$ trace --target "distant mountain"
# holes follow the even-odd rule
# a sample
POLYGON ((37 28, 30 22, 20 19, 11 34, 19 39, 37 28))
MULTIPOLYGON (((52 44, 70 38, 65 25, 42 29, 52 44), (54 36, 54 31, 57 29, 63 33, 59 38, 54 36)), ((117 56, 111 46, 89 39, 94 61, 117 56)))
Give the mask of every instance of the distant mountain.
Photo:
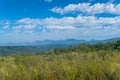
POLYGON ((120 37, 116 37, 118 38, 113 38, 102 40, 94 40, 86 41, 86 43, 90 44, 103 43, 112 42, 113 41, 120 40, 120 37))
POLYGON ((82 43, 86 43, 91 44, 102 43, 100 42, 104 43, 111 42, 111 41, 120 40, 120 38, 109 38, 111 39, 101 40, 93 40, 95 39, 87 41, 85 40, 68 39, 66 40, 51 40, 37 41, 29 43, 28 42, 26 43, 4 43, 0 44, 0 55, 7 55, 12 53, 14 54, 18 54, 22 53, 23 54, 27 54, 38 53, 48 51, 52 49, 62 48, 66 48, 73 45, 74 47, 74 45, 78 45, 82 43))
POLYGON ((116 40, 120 40, 120 37, 116 38, 112 38, 104 40, 93 40, 95 39, 91 40, 87 41, 88 40, 79 40, 73 39, 59 40, 47 40, 39 41, 39 40, 34 42, 20 43, 0 43, 0 46, 44 46, 48 45, 46 46, 50 45, 54 46, 52 45, 65 45, 63 46, 77 45, 83 43, 93 44, 102 42, 103 43, 110 42, 116 40))
POLYGON ((117 40, 120 40, 120 37, 116 37, 118 38, 112 38, 101 41, 103 42, 109 42, 117 40))

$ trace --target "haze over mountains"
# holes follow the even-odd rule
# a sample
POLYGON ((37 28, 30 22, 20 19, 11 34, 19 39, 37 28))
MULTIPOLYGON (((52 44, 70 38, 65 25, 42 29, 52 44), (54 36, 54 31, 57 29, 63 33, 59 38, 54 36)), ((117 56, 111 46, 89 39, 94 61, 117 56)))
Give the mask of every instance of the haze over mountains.
POLYGON ((70 46, 73 46, 78 45, 82 43, 94 44, 102 42, 103 43, 105 43, 113 41, 120 40, 120 38, 118 37, 116 38, 112 38, 104 40, 88 40, 90 41, 82 40, 71 39, 63 40, 51 40, 37 41, 29 43, 1 43, 0 46, 0 55, 16 54, 29 54, 40 53, 48 51, 52 49, 55 49, 66 48, 70 46))
POLYGON ((19 43, 10 43, 12 42, 8 43, 0 43, 0 46, 47 46, 45 45, 49 46, 48 45, 54 46, 52 45, 60 45, 58 46, 63 45, 69 46, 72 45, 77 45, 83 43, 93 44, 101 42, 105 43, 106 42, 110 42, 115 40, 119 40, 120 38, 120 37, 115 37, 117 38, 112 38, 104 40, 94 40, 96 39, 88 40, 79 40, 73 39, 59 40, 48 40, 38 41, 40 40, 33 42, 19 43))

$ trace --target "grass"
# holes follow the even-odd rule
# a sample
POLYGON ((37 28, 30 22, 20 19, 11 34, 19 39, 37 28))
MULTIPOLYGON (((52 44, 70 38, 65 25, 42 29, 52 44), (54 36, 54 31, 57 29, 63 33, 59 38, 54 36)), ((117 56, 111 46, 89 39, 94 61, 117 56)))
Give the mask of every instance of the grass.
POLYGON ((0 57, 0 80, 120 80, 120 52, 116 51, 110 52, 112 51, 101 51, 97 52, 75 52, 68 53, 54 54, 50 54, 32 55, 23 56, 21 55, 15 55, 0 57))

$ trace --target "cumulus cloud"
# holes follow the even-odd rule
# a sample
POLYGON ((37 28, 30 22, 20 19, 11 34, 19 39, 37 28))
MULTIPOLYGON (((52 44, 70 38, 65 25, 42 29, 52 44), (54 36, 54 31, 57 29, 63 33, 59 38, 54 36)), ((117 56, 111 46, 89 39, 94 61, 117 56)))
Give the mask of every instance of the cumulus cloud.
POLYGON ((11 26, 8 25, 6 25, 2 27, 4 28, 2 29, 7 29, 11 26))
POLYGON ((98 28, 96 29, 100 28, 104 28, 109 26, 111 30, 112 28, 113 30, 113 26, 115 28, 119 28, 120 24, 119 25, 120 21, 120 16, 114 17, 109 17, 103 18, 105 17, 98 17, 100 18, 93 16, 80 16, 82 15, 75 17, 68 17, 58 18, 50 17, 52 18, 38 19, 32 19, 24 18, 16 21, 16 24, 13 24, 17 26, 12 26, 13 29, 34 29, 32 30, 37 29, 47 29, 51 30, 52 29, 67 30, 67 29, 70 30, 70 29, 72 30, 78 28, 98 28))
MULTIPOLYGON (((69 38, 86 39, 97 38, 98 36, 98 40, 100 37, 105 38, 112 36, 118 36, 120 32, 120 16, 114 17, 102 17, 88 16, 84 16, 80 15, 76 17, 72 17, 54 18, 54 17, 42 19, 37 19, 25 18, 18 20, 17 20, 13 22, 11 21, 9 24, 10 27, 9 28, 5 27, 6 28, 5 31, 7 35, 6 37, 8 37, 10 35, 11 37, 16 34, 18 35, 15 37, 19 37, 24 36, 21 38, 26 38, 26 36, 28 37, 27 40, 30 39, 32 40, 31 35, 32 36, 35 36, 36 40, 43 39, 64 39, 69 38), (31 36, 29 36, 30 34, 31 36), (7 29, 9 30, 6 30, 7 29)), ((5 33, 1 33, 0 35, 5 35, 5 33)), ((6 26, 8 25, 7 23, 6 26)), ((22 39, 25 40, 27 39, 22 39)))
POLYGON ((75 27, 71 26, 49 26, 48 24, 47 28, 52 29, 65 30, 70 30, 68 29, 72 30, 77 29, 75 27))
POLYGON ((33 29, 37 26, 36 25, 28 24, 19 24, 21 25, 13 26, 13 29, 33 29))
POLYGON ((76 12, 83 13, 89 15, 99 14, 104 13, 113 14, 120 15, 120 4, 106 3, 97 3, 92 5, 91 3, 79 3, 77 4, 70 4, 62 8, 60 7, 55 7, 50 10, 53 12, 63 14, 72 13, 76 12))

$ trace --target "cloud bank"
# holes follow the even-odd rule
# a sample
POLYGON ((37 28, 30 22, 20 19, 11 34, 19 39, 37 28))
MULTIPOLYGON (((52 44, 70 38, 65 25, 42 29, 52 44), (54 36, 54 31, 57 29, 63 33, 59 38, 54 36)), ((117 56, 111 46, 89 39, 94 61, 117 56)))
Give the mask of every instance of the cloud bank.
MULTIPOLYGON (((0 35, 6 35, 3 37, 17 37, 15 38, 11 38, 11 40, 14 41, 12 39, 19 39, 19 37, 25 41, 30 41, 48 39, 64 39, 68 38, 83 39, 90 39, 94 38, 101 39, 108 38, 112 36, 119 36, 120 30, 120 16, 114 17, 98 17, 100 18, 93 16, 82 16, 80 15, 76 17, 72 17, 54 18, 54 17, 42 19, 36 19, 24 18, 19 20, 11 21, 6 21, 10 23, 9 24, 3 23, 4 26, 1 27, 3 31, 0 31, 0 35)), ((18 41, 20 40, 16 40, 18 41)))
MULTIPOLYGON (((24 18, 17 20, 4 20, 0 21, 0 41, 3 42, 17 42, 15 41, 22 42, 26 42, 38 40, 43 40, 47 39, 56 40, 73 38, 76 39, 104 39, 114 37, 118 37, 120 32, 120 4, 106 3, 98 3, 94 4, 88 3, 80 3, 76 4, 68 4, 67 6, 63 7, 55 7, 51 9, 51 11, 57 13, 62 14, 62 16, 61 18, 51 17, 47 17, 42 19, 38 18, 24 18), (113 17, 97 17, 96 14, 105 14, 103 13, 111 14, 115 14, 117 16, 113 17), (69 14, 73 13, 75 14, 73 15, 78 15, 75 17, 73 16, 66 16, 63 14, 69 14), (79 15, 76 14, 81 14, 79 15), (4 38, 3 36, 4 34, 4 38)), ((44 0, 47 2, 51 2, 53 0, 44 0)))
POLYGON ((62 8, 61 7, 57 7, 57 6, 51 9, 52 12, 59 13, 63 15, 64 14, 73 13, 77 12, 89 15, 92 15, 104 13, 113 14, 120 15, 120 4, 106 3, 97 3, 92 5, 91 3, 79 3, 77 4, 70 4, 62 8))

